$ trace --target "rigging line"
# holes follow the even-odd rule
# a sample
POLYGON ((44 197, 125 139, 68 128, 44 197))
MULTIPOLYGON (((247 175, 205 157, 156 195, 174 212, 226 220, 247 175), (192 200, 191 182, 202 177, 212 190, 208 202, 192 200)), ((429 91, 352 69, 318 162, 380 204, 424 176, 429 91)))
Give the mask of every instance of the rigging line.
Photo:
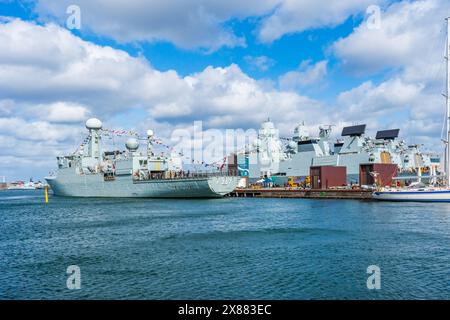
MULTIPOLYGON (((449 115, 448 114, 447 105, 447 101, 448 97, 447 97, 450 93, 450 92, 447 92, 447 82, 448 80, 446 76, 445 79, 445 84, 442 86, 446 88, 442 91, 445 92, 445 96, 446 102, 444 105, 445 105, 445 115, 443 123, 442 122, 441 139, 442 141, 446 141, 448 137, 444 137, 444 133, 445 129, 449 129, 447 127, 447 119, 449 115)), ((450 45, 448 42, 448 36, 445 41, 445 53, 444 55, 446 60, 450 59, 450 57, 447 57, 447 46, 450 45)))
POLYGON ((446 128, 446 123, 448 115, 447 112, 447 107, 445 113, 446 116, 444 117, 441 131, 441 141, 443 141, 447 140, 447 137, 444 137, 444 133, 446 128))
MULTIPOLYGON (((441 131, 441 139, 442 141, 447 140, 447 137, 444 137, 444 133, 445 129, 448 129, 446 125, 448 115, 446 103, 445 105, 445 115, 446 115, 443 120, 443 123, 441 131)), ((445 92, 445 96, 446 95, 450 94, 447 91, 447 78, 445 78, 444 80, 443 78, 442 88, 442 92, 445 92)), ((449 59, 450 57, 447 57, 447 46, 449 45, 448 40, 448 36, 445 42, 445 51, 444 55, 445 59, 449 59)), ((443 63, 442 63, 441 66, 445 64, 443 63)))
MULTIPOLYGON (((432 82, 441 80, 442 78, 444 63, 439 63, 437 67, 438 68, 434 68, 434 64, 433 63, 433 68, 427 68, 422 75, 422 78, 428 79, 432 82)), ((435 52, 443 49, 443 55, 439 56, 443 58, 446 54, 446 49, 445 47, 441 47, 443 41, 439 41, 440 44, 432 47, 429 53, 431 55, 433 51, 435 52)), ((439 32, 438 38, 446 39, 446 29, 447 25, 444 23, 442 23, 439 32)))
MULTIPOLYGON (((436 79, 441 79, 442 90, 445 90, 446 86, 446 77, 442 75, 446 74, 445 73, 445 65, 446 67, 445 58, 447 53, 446 50, 446 45, 445 44, 442 48, 441 47, 442 53, 441 57, 445 57, 441 61, 435 75, 434 74, 433 80, 436 79)), ((440 31, 440 34, 442 34, 445 40, 443 42, 446 44, 447 42, 446 32, 444 32, 446 28, 446 24, 442 24, 442 27, 440 31)), ((443 92, 445 91, 440 91, 443 92)))
MULTIPOLYGON (((431 82, 436 81, 436 84, 441 78, 441 85, 442 87, 441 92, 445 92, 444 88, 446 88, 446 77, 438 76, 444 74, 445 60, 446 59, 442 59, 442 62, 438 64, 438 68, 427 69, 423 75, 427 79, 431 82)), ((447 28, 447 22, 442 23, 439 31, 439 35, 445 35, 445 43, 447 43, 447 38, 446 34, 447 28)), ((446 44, 441 50, 443 49, 443 53, 441 57, 446 57, 446 44)), ((417 136, 415 135, 410 137, 410 141, 414 142, 415 144, 417 136)), ((412 116, 409 112, 409 121, 412 122, 412 116)), ((444 127, 442 127, 441 134, 441 138, 443 137, 443 133, 444 127)), ((445 126, 445 121, 444 124, 445 126)))

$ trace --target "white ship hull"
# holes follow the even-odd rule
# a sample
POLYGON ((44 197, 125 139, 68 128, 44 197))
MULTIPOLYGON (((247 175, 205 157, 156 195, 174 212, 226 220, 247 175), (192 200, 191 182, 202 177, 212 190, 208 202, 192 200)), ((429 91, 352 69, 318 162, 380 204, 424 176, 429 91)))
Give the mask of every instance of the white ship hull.
POLYGON ((390 201, 400 201, 423 202, 450 202, 450 189, 444 190, 409 190, 387 191, 381 191, 373 193, 373 199, 377 200, 390 201))
POLYGON ((15 186, 10 186, 12 187, 8 187, 7 190, 36 190, 36 188, 35 187, 27 186, 21 186, 23 187, 15 186))

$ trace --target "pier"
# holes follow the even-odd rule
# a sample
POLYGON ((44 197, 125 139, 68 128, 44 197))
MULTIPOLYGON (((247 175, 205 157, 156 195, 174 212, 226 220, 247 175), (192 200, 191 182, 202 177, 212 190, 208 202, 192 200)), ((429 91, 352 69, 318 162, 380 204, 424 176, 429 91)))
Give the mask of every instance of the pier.
POLYGON ((371 200, 373 191, 360 189, 308 189, 286 188, 247 188, 245 189, 236 189, 227 196, 232 197, 277 198, 299 198, 322 199, 348 199, 371 200))

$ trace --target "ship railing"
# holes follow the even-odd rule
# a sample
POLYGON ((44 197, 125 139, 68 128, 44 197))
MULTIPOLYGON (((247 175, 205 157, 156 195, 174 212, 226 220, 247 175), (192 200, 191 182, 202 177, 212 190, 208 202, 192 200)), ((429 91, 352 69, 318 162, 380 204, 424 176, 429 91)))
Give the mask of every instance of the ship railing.
POLYGON ((214 177, 237 176, 237 170, 223 170, 221 171, 193 171, 195 172, 189 171, 170 171, 163 173, 151 173, 147 176, 135 177, 135 181, 163 180, 173 180, 190 179, 207 178, 214 177))

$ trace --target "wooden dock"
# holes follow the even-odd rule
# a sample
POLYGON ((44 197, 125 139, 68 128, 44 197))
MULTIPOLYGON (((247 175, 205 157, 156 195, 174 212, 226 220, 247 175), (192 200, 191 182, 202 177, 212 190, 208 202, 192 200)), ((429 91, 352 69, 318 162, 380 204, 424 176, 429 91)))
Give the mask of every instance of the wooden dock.
POLYGON ((372 191, 359 189, 345 190, 347 189, 308 189, 286 188, 258 188, 256 189, 248 188, 246 189, 236 189, 227 196, 232 197, 244 197, 267 198, 299 198, 322 199, 349 199, 368 200, 372 199, 372 191))

